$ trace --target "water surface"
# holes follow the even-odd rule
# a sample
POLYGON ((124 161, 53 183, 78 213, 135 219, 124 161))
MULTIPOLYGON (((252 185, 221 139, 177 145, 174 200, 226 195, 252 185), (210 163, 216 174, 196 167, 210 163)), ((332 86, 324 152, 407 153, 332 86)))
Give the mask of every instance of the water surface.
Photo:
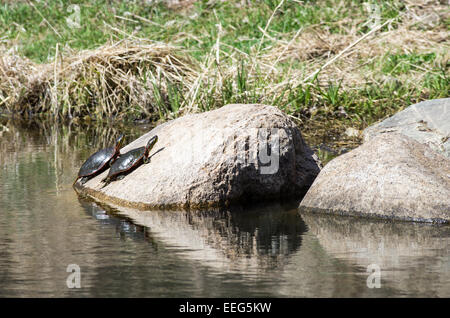
POLYGON ((72 185, 80 165, 93 151, 111 144, 120 131, 127 134, 128 142, 141 135, 149 127, 104 127, 58 126, 42 123, 18 122, 2 119, 0 123, 0 297, 246 297, 450 297, 450 227, 408 223, 395 223, 346 217, 332 217, 300 213, 291 203, 201 212, 171 211, 141 211, 103 204, 77 196, 72 185), (66 270, 69 264, 77 264, 81 270, 81 289, 69 289, 65 281, 69 274, 66 270), (373 263, 381 269, 381 288, 368 288, 367 281, 370 274, 367 269, 373 263))

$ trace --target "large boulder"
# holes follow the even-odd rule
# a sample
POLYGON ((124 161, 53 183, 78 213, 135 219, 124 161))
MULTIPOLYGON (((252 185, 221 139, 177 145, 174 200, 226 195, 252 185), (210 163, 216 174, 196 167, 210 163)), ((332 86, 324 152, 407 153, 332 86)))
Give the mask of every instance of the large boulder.
POLYGON ((390 133, 377 136, 354 150, 330 161, 322 170, 301 202, 300 207, 315 212, 319 211, 328 213, 363 216, 373 216, 394 219, 447 223, 450 221, 450 159, 436 152, 427 146, 401 134, 390 133))
POLYGON ((441 153, 450 158, 450 98, 425 101, 415 104, 377 124, 370 126, 364 130, 364 140, 365 142, 380 134, 384 134, 394 132, 401 133, 429 146, 433 149, 441 153))
POLYGON ((225 205, 235 202, 263 200, 285 197, 298 197, 304 195, 320 170, 317 157, 305 143, 295 123, 278 109, 271 106, 254 104, 250 105, 235 104, 205 113, 188 115, 158 126, 123 148, 120 153, 145 145, 151 136, 158 135, 159 140, 151 152, 151 162, 137 168, 121 180, 114 181, 105 186, 101 181, 106 175, 107 171, 91 179, 83 185, 76 183, 76 189, 97 199, 112 201, 117 204, 143 208, 200 208, 225 205))

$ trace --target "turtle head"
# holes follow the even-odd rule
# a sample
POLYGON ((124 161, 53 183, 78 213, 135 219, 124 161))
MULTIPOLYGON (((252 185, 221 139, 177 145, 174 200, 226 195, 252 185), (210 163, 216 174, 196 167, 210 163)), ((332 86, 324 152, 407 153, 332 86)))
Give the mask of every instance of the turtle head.
POLYGON ((146 150, 145 157, 148 158, 150 152, 153 147, 158 140, 158 136, 156 135, 151 138, 150 138, 148 142, 147 141, 146 150))
POLYGON ((115 146, 116 150, 120 150, 120 148, 121 148, 124 141, 124 136, 122 133, 116 140, 116 144, 115 146))

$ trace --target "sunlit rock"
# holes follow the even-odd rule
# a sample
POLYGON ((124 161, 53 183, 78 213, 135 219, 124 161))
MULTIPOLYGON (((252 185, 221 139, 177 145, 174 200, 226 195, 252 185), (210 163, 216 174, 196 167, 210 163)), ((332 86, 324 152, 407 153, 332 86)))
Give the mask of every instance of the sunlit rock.
POLYGON ((322 170, 301 202, 300 207, 335 214, 384 217, 383 218, 445 223, 450 221, 450 159, 436 152, 429 147, 401 134, 390 133, 377 136, 354 150, 330 161, 322 170))
POLYGON ((303 140, 297 125, 287 116, 276 107, 254 104, 248 105, 236 104, 225 106, 216 110, 200 114, 191 114, 158 126, 122 149, 122 153, 145 145, 151 136, 158 135, 159 139, 151 153, 151 162, 141 166, 127 175, 124 179, 112 182, 105 186, 101 181, 106 175, 107 171, 90 180, 83 186, 77 185, 77 189, 100 200, 108 200, 118 204, 139 207, 166 208, 171 207, 200 208, 217 205, 227 205, 234 202, 267 200, 285 197, 302 197, 320 170, 317 158, 303 140))
POLYGON ((429 100, 415 104, 377 124, 371 126, 364 130, 364 140, 365 142, 380 134, 385 134, 394 132, 401 133, 429 146, 433 149, 441 153, 450 158, 450 98, 429 100))

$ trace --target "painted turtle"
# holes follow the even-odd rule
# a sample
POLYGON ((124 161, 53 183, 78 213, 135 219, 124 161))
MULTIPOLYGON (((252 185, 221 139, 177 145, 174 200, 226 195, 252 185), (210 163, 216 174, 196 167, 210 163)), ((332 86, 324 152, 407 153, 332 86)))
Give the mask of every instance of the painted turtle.
POLYGON ((82 178, 82 185, 90 178, 101 172, 105 169, 120 156, 120 150, 123 140, 124 135, 122 133, 116 140, 115 146, 102 149, 98 151, 92 155, 84 162, 79 171, 77 179, 74 181, 74 185, 78 179, 82 178))
POLYGON ((120 179, 124 177, 123 173, 129 172, 130 171, 143 163, 149 163, 149 154, 158 139, 158 135, 156 135, 150 138, 145 147, 141 147, 131 150, 126 153, 122 155, 112 164, 108 174, 101 182, 105 182, 105 186, 115 179, 120 179))

